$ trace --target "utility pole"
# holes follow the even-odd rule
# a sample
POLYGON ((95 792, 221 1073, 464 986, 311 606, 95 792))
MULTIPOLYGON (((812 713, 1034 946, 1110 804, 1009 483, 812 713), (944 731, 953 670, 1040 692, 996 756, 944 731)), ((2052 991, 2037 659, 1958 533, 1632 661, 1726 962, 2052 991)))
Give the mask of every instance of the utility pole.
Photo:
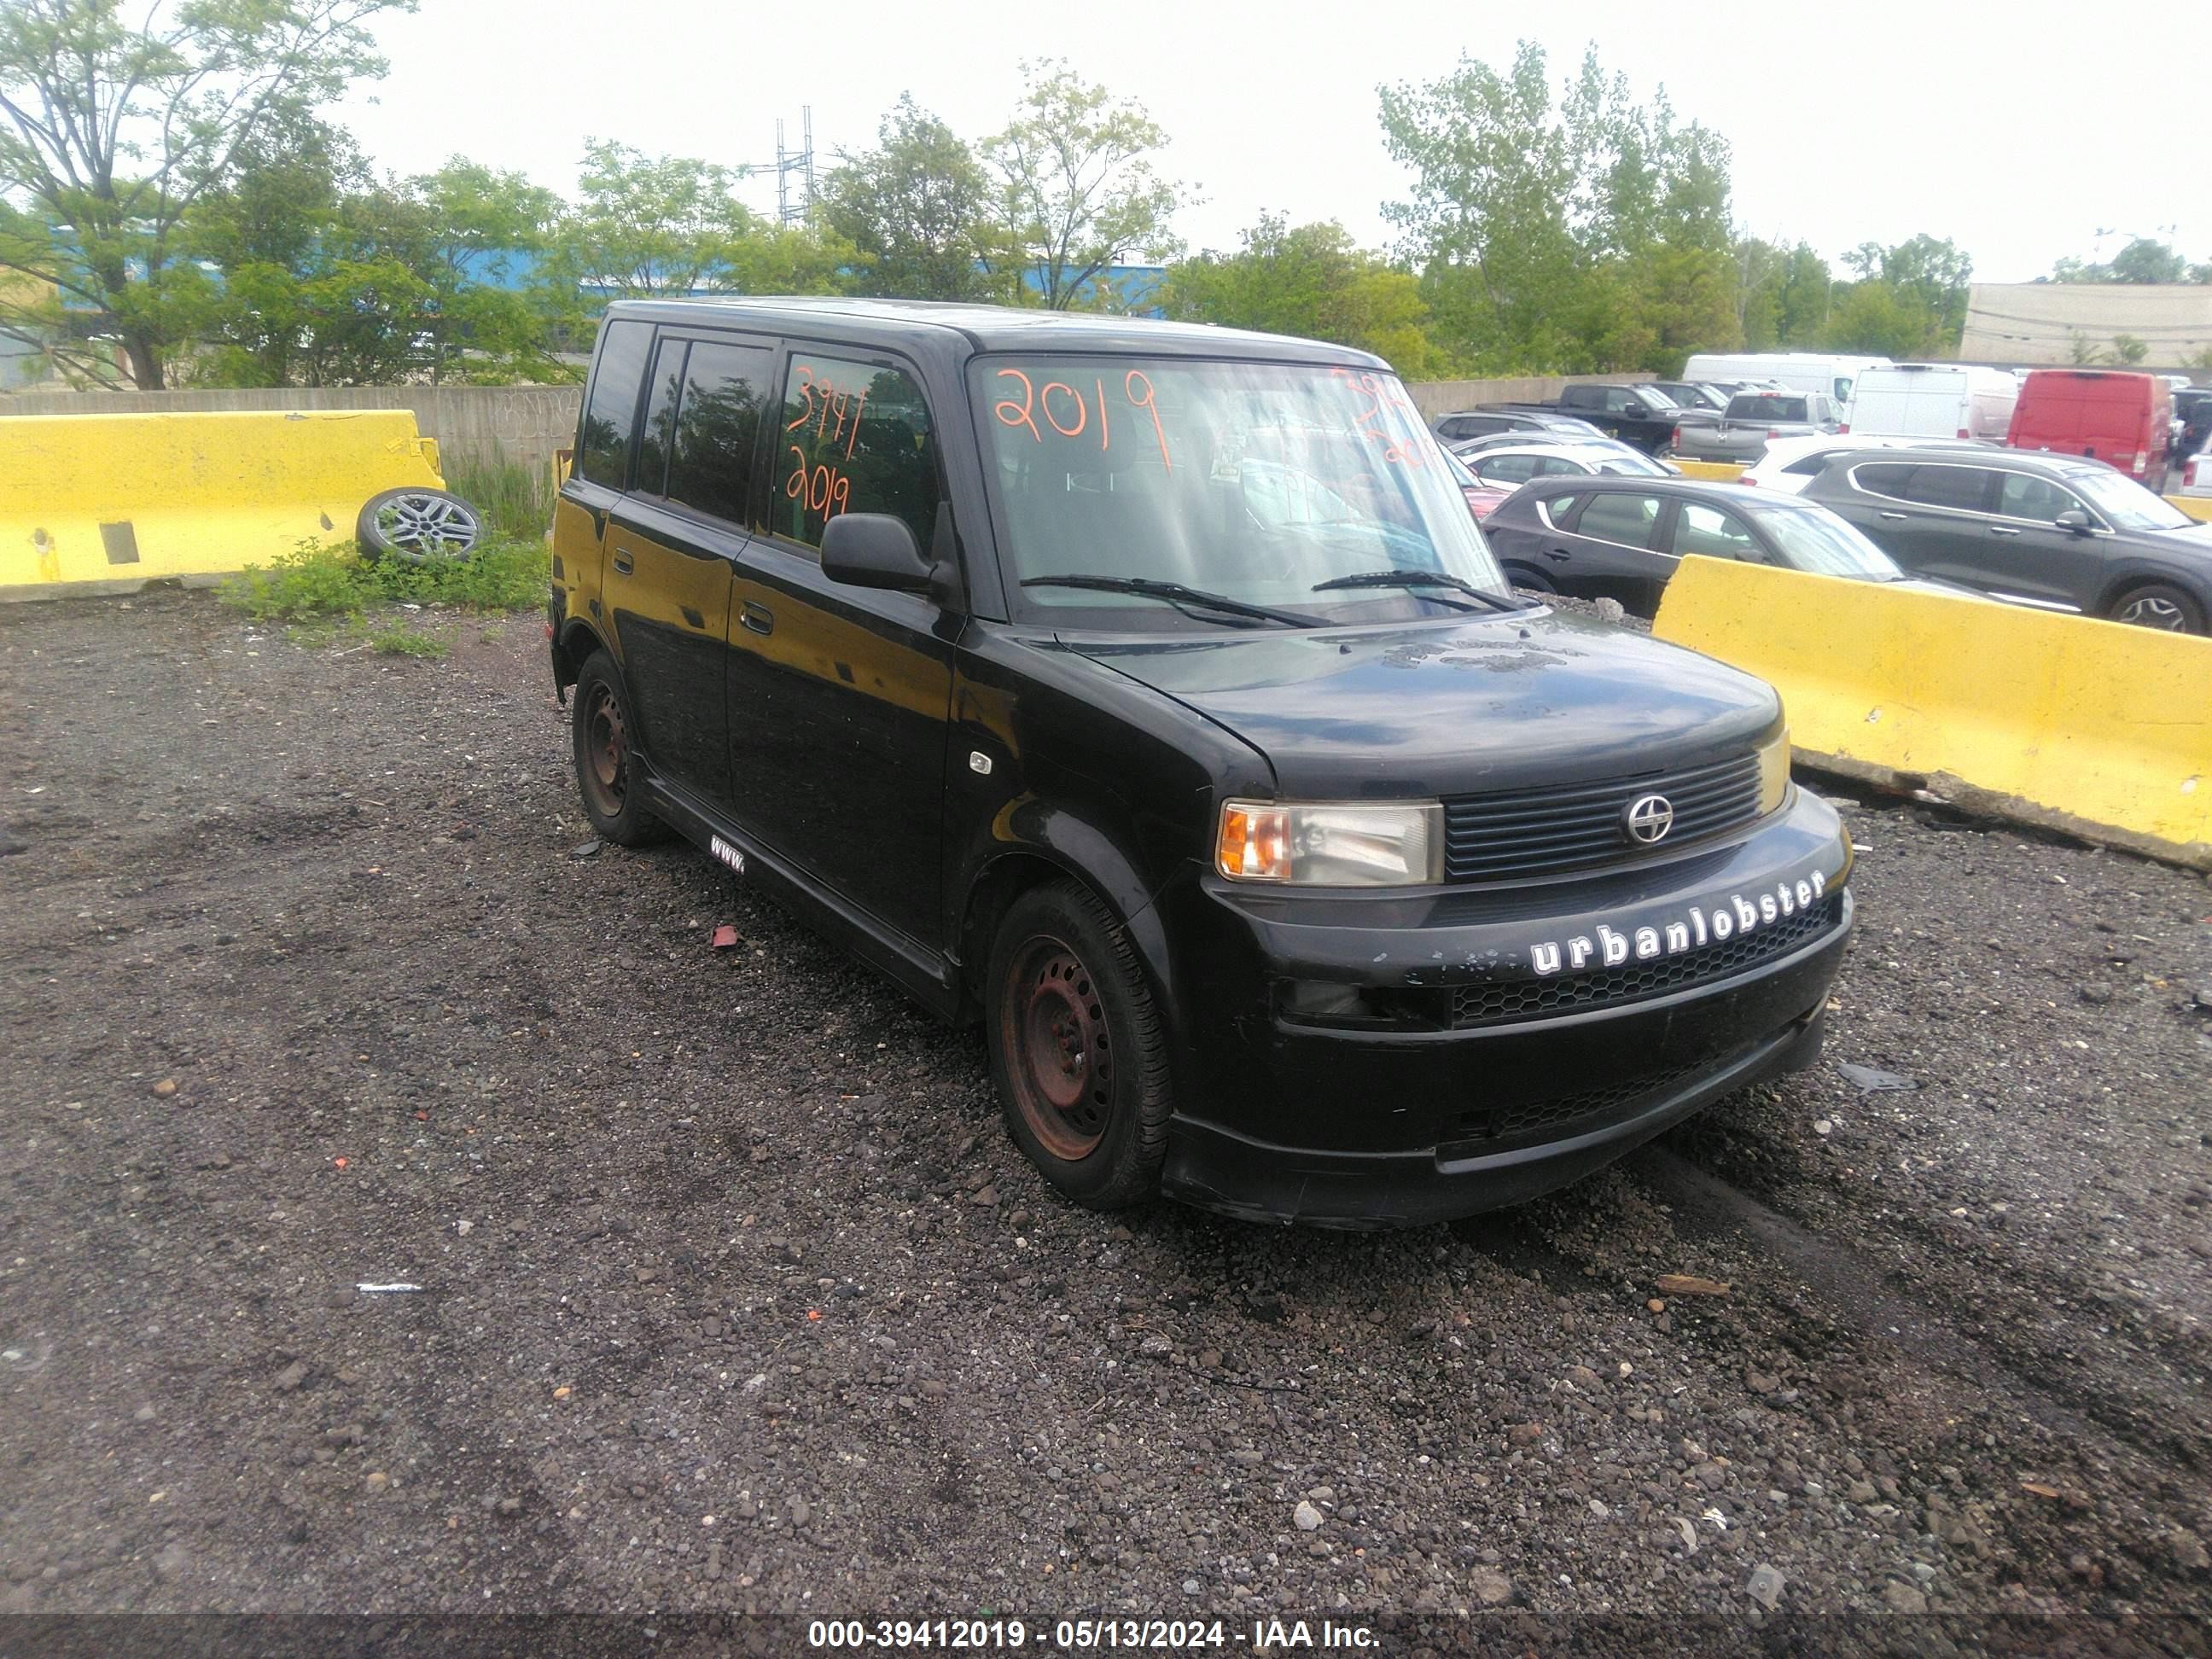
POLYGON ((787 149, 785 120, 779 117, 776 125, 776 163, 779 221, 787 224, 802 222, 810 215, 815 202, 814 147, 811 105, 802 108, 802 133, 800 147, 795 150, 787 149), (799 181, 799 200, 794 204, 792 181, 795 174, 799 181))

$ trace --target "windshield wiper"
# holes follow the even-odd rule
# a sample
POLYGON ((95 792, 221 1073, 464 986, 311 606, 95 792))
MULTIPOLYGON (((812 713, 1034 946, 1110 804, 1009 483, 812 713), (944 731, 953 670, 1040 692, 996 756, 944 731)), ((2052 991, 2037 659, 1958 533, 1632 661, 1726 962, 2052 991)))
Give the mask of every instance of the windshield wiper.
POLYGON ((1056 586, 1137 594, 1181 605, 1194 605, 1232 615, 1252 617, 1302 628, 1323 626, 1325 619, 1300 612, 1273 608, 1188 586, 1182 583, 1144 578, 1073 574, 1024 579, 1021 586, 1056 586))
POLYGON ((1450 573, 1418 568, 1391 568, 1334 578, 1315 585, 1313 592, 1356 588, 1390 586, 1419 587, 1429 586, 1447 587, 1473 598, 1502 612, 1516 612, 1528 608, 1524 603, 1502 598, 1480 588, 1450 573))

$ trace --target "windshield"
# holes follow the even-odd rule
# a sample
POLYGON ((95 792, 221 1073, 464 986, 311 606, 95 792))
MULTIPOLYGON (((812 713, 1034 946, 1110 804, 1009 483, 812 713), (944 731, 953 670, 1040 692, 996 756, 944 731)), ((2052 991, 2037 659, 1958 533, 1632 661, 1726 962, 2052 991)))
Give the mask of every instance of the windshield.
POLYGON ((2127 530, 2154 530, 2185 528, 2196 522, 2160 496, 2116 471, 2087 469, 2066 475, 2066 481, 2090 501, 2117 528, 2127 530))
POLYGON ((1117 626, 1251 626, 1127 593, 1041 585, 1038 579, 1077 575, 1165 583, 1340 623, 1439 617, 1470 607, 1447 586, 1419 585, 1316 592, 1332 579, 1382 572, 1435 572, 1502 597, 1510 594, 1462 497, 1459 477, 1395 376, 1349 368, 1176 359, 996 356, 978 360, 970 375, 990 443, 992 493, 1023 603, 1040 612, 1117 626))
POLYGON ((1892 559, 1855 526, 1826 508, 1809 507, 1799 509, 1766 509, 1753 514, 1790 567, 1802 571, 1844 577, 1881 580, 1902 580, 1903 573, 1892 559))

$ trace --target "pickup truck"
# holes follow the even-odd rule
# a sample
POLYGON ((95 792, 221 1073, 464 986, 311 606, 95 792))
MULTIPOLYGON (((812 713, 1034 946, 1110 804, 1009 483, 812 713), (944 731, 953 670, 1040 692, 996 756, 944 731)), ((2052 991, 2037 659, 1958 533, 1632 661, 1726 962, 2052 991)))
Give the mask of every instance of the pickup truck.
POLYGON ((1829 397, 1818 392, 1745 391, 1735 393, 1717 424, 1684 429, 1676 447, 1681 455, 1697 460, 1754 465, 1764 457, 1770 440, 1834 434, 1841 427, 1841 412, 1829 397))
POLYGON ((1717 419, 1715 410, 1685 409, 1651 386, 1569 385, 1555 402, 1499 404, 1502 409, 1553 412, 1585 419, 1606 434, 1656 455, 1670 447, 1677 427, 1711 424, 1717 419))

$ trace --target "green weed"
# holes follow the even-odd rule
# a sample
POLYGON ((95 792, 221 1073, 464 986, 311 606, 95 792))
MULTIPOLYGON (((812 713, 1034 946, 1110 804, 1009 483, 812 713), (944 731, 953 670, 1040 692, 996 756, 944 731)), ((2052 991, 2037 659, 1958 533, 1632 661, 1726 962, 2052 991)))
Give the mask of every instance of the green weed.
POLYGON ((443 658, 449 653, 450 645, 445 639, 417 632, 402 624, 370 631, 367 641, 378 654, 421 659, 443 658))
POLYGON ((529 466, 495 451, 490 461, 454 465, 447 474, 447 489, 474 507, 483 520, 487 540, 542 542, 552 519, 555 493, 550 469, 529 466))
POLYGON ((250 566, 219 589, 221 599, 260 622, 357 617, 374 607, 404 602, 487 614, 526 610, 543 605, 546 594, 548 556, 542 542, 488 541, 467 558, 412 564, 395 559, 363 560, 349 543, 332 545, 310 538, 264 567, 250 566))
POLYGON ((248 566, 218 591, 222 602, 246 611, 256 621, 295 621, 312 617, 357 616, 369 599, 361 580, 361 563, 350 543, 332 546, 312 538, 301 541, 291 552, 276 555, 267 567, 248 566))

